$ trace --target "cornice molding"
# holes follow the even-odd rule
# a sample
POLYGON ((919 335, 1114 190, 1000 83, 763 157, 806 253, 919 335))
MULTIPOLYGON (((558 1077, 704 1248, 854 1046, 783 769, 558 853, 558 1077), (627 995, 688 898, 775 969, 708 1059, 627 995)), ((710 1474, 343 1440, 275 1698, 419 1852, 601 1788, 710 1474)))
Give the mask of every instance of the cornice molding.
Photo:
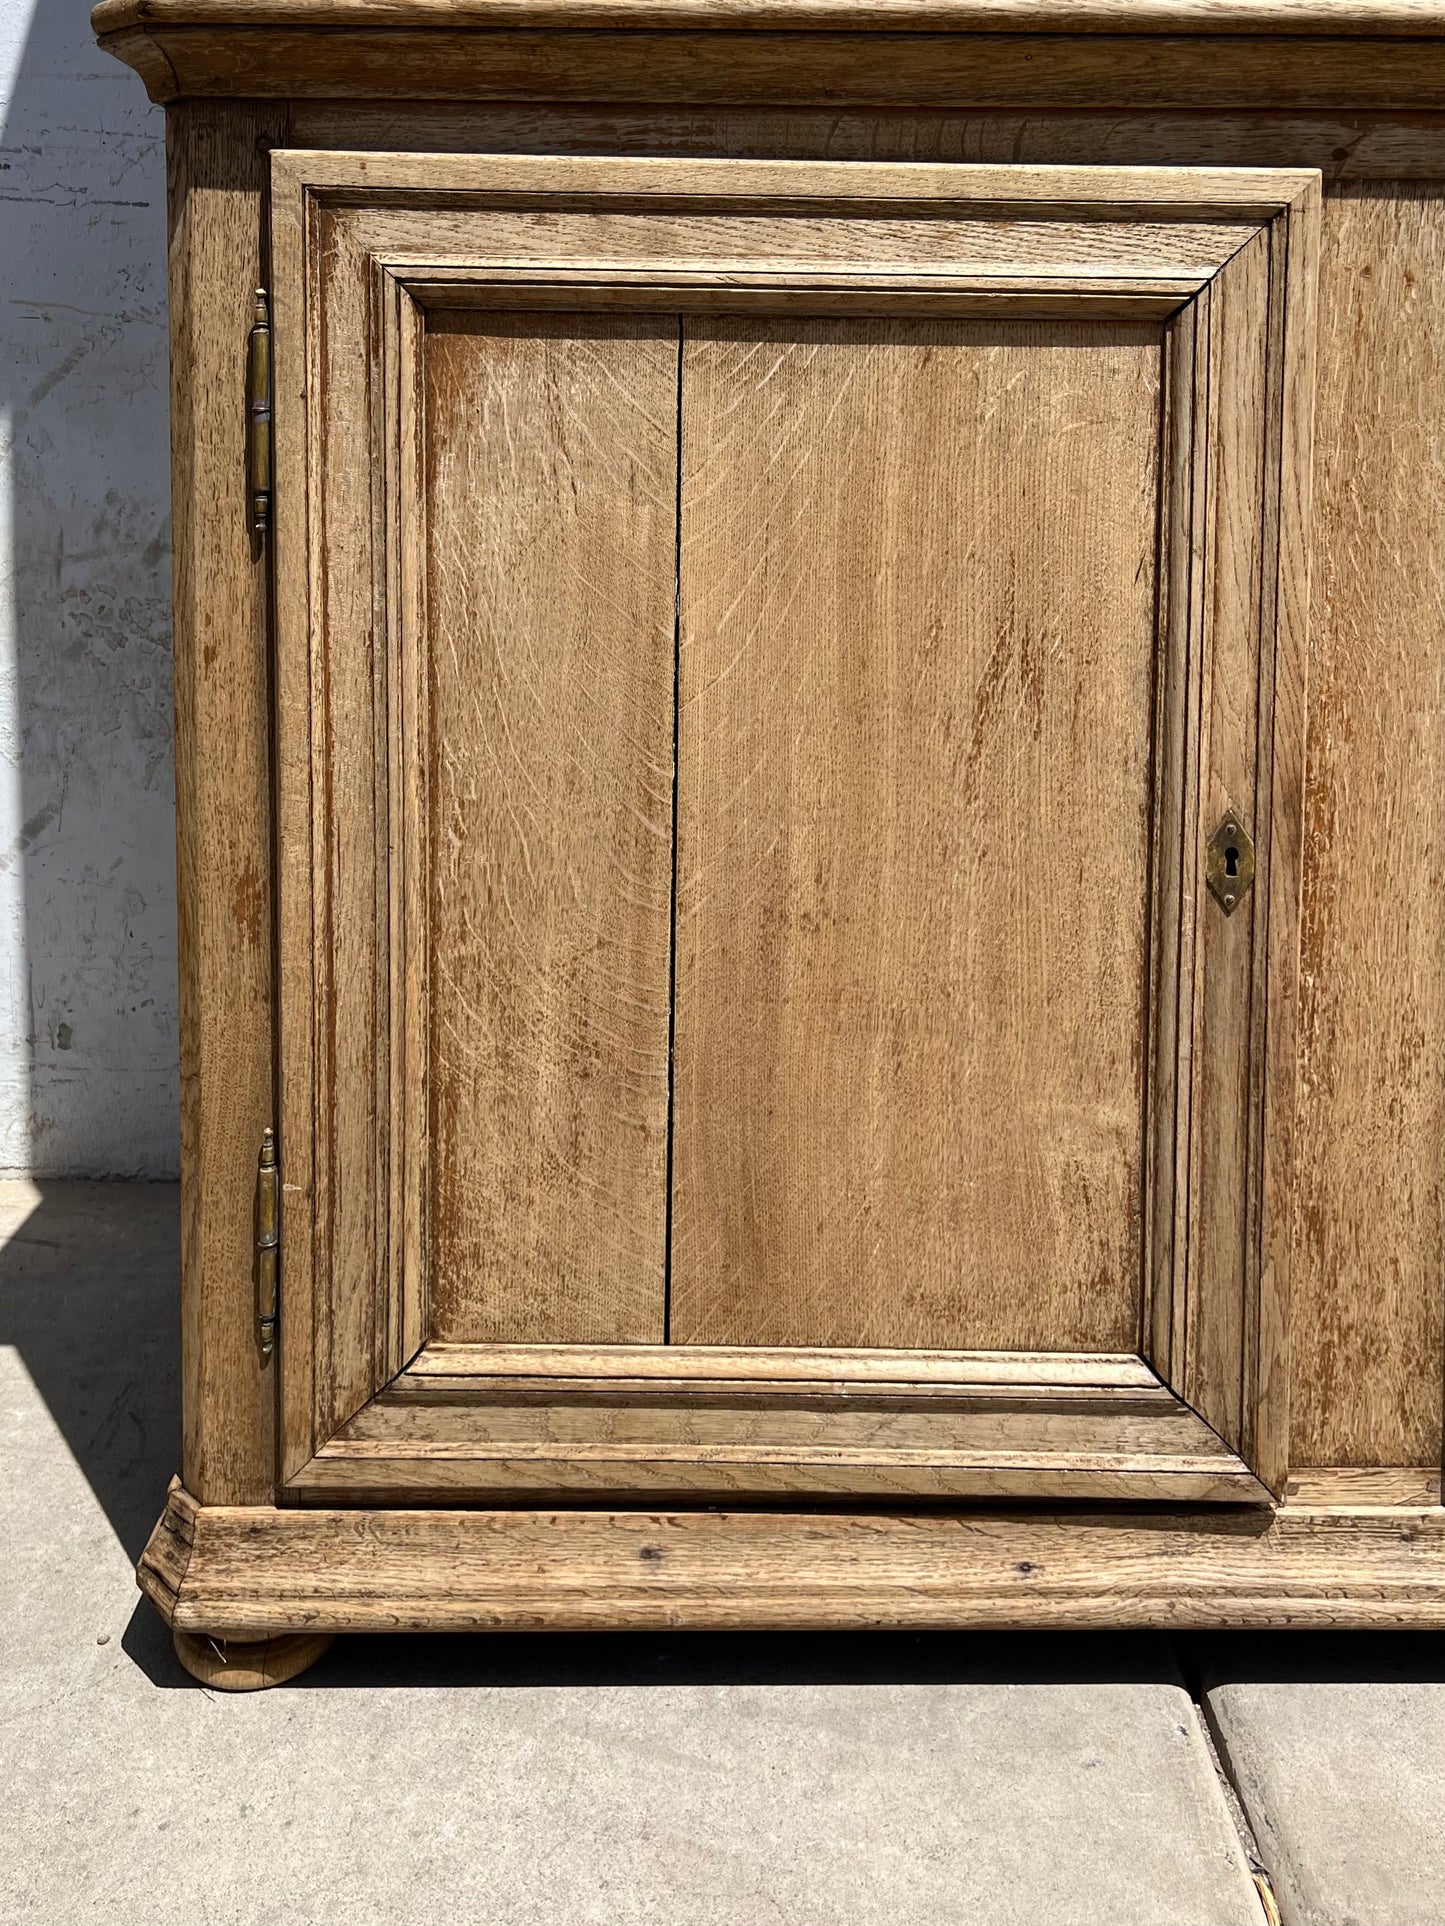
POLYGON ((1432 37, 1445 34, 1445 7, 1436 0, 101 0, 92 13, 93 30, 101 36, 131 28, 171 26, 301 27, 332 29, 431 28, 583 30, 631 29, 945 33, 1322 35, 1328 37, 1432 37))

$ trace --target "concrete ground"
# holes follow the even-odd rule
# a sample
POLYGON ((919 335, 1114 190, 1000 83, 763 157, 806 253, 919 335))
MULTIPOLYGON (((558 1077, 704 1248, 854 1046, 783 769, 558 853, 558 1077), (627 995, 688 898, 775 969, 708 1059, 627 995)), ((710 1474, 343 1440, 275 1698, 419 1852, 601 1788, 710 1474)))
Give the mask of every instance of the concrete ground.
POLYGON ((1248 1871, 1251 1828, 1290 1926, 1445 1926, 1445 1672, 1430 1646, 1412 1641, 914 1636, 350 1639, 293 1685, 242 1698, 204 1692, 181 1671, 131 1572, 179 1455, 175 1193, 169 1186, 0 1185, 0 1784, 0 1925, 90 1926, 737 1926, 1257 1926, 1264 1916, 1248 1871), (1234 1785, 1211 1758, 1212 1730, 1234 1785))

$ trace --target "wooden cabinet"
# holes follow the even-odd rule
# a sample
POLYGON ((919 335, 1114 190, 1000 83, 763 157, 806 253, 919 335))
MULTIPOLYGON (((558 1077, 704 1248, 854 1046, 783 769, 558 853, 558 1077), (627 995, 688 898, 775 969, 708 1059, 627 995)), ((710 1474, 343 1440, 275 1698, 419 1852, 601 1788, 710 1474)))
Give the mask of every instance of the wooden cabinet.
POLYGON ((1442 1622, 1445 1536, 1439 1502, 1445 951, 1439 780, 1445 742, 1445 480, 1439 453, 1445 12, 1274 4, 823 5, 811 0, 400 4, 380 16, 337 0, 102 0, 96 27, 171 106, 179 786, 185 1030, 186 1462, 140 1576, 179 1632, 241 1642, 376 1626, 1442 1622), (258 1330, 271 1285, 265 1130, 279 1143, 279 1317, 258 1330), (257 285, 274 378, 242 408, 257 285))

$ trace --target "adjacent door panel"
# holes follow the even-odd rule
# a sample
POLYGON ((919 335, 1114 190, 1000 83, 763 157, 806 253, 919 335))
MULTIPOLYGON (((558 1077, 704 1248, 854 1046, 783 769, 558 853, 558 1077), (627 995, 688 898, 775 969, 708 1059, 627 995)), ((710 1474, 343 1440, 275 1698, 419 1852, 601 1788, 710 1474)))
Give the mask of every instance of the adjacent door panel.
POLYGON ((689 321, 684 355, 674 1236, 671 1335, 676 1342, 1122 1351, 1138 1343, 1143 1266, 1144 1100, 1162 341, 1160 324, 689 321))
POLYGON ((1297 917, 1304 527, 1316 177, 1288 172, 273 154, 282 1171, 280 1493, 296 1504, 1081 1499, 1261 1503, 1282 1484, 1287 1412, 1286 1194, 1297 917), (1254 851, 1254 887, 1225 906, 1205 886, 1211 836, 1226 817, 1254 851))
POLYGON ((427 801, 424 914, 401 941, 426 944, 429 1091, 429 1276, 432 1334, 453 1341, 658 1343, 664 1335, 675 602, 677 325, 675 319, 480 315, 442 313, 427 327, 421 379, 425 398, 427 801))

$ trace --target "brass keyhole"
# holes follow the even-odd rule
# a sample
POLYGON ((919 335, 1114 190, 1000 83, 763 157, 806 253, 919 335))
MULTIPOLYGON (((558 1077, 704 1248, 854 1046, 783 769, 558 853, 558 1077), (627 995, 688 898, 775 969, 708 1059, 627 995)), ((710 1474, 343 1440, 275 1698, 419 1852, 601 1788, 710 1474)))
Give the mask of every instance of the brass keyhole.
POLYGON ((1232 914, 1252 886, 1254 871, 1254 847, 1247 830, 1233 813, 1228 813, 1217 826, 1206 847, 1206 881, 1213 896, 1227 916, 1232 914))

